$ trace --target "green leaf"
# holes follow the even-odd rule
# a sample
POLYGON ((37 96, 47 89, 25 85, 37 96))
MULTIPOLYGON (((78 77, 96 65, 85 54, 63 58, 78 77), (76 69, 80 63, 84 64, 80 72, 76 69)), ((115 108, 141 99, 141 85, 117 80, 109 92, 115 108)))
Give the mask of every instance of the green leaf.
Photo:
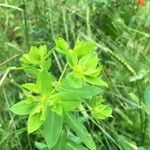
POLYGON ((30 61, 29 54, 25 54, 21 56, 23 57, 19 58, 21 59, 19 60, 25 64, 32 64, 30 61))
POLYGON ((39 48, 39 52, 38 52, 42 59, 44 58, 44 57, 47 53, 47 46, 45 45, 41 45, 39 48))
POLYGON ((32 65, 30 64, 35 65, 40 64, 45 58, 44 57, 47 53, 47 47, 45 45, 41 45, 39 48, 32 46, 30 49, 29 53, 23 55, 20 59, 20 61, 27 65, 32 65))
POLYGON ((55 41, 56 46, 56 50, 61 53, 65 54, 66 52, 69 48, 69 46, 66 41, 62 38, 57 38, 55 41))
POLYGON ((26 89, 30 91, 35 93, 39 93, 38 88, 37 90, 37 85, 33 83, 24 83, 26 84, 22 84, 21 86, 26 89))
POLYGON ((73 95, 69 95, 69 94, 64 93, 60 96, 62 96, 61 99, 62 106, 66 113, 68 111, 73 111, 75 109, 81 104, 82 100, 82 99, 77 96, 73 95))
POLYGON ((34 111, 33 109, 29 116, 28 121, 28 132, 29 134, 37 130, 38 128, 39 130, 39 128, 43 123, 44 122, 43 117, 42 109, 40 105, 38 105, 35 109, 34 107, 34 111))
POLYGON ((29 99, 25 99, 27 100, 23 100, 14 105, 10 108, 11 111, 18 115, 28 115, 33 109, 37 104, 37 102, 33 102, 29 99))
POLYGON ((88 42, 78 41, 75 46, 74 51, 76 51, 77 55, 79 56, 83 56, 88 54, 92 52, 92 50, 93 52, 96 46, 93 42, 88 42))
POLYGON ((52 80, 53 80, 47 70, 43 69, 39 74, 37 80, 37 86, 39 91, 45 96, 47 96, 50 92, 52 89, 52 80))
POLYGON ((66 52, 66 58, 68 63, 71 68, 72 68, 77 65, 78 59, 76 53, 75 54, 73 50, 70 50, 66 52))
POLYGON ((108 87, 107 83, 100 78, 98 77, 91 77, 85 76, 84 79, 85 81, 91 84, 99 86, 104 86, 108 87))
POLYGON ((44 60, 41 64, 42 68, 48 70, 50 69, 51 65, 51 59, 46 59, 48 60, 44 60))
POLYGON ((35 65, 40 63, 42 60, 42 54, 41 56, 40 51, 37 47, 33 46, 30 48, 29 55, 29 60, 31 63, 35 65))
POLYGON ((95 69, 98 63, 99 59, 96 53, 91 53, 87 55, 82 57, 79 61, 78 65, 82 67, 81 68, 85 71, 88 71, 86 70, 93 68, 91 69, 95 69))
POLYGON ((56 144, 60 136, 62 130, 63 118, 59 115, 53 111, 52 112, 49 108, 47 114, 46 119, 43 125, 43 132, 45 140, 50 150, 55 144, 56 144))
POLYGON ((90 150, 96 150, 96 146, 91 135, 89 134, 85 127, 73 114, 69 113, 68 113, 66 114, 65 115, 65 119, 66 125, 67 123, 69 127, 76 132, 76 134, 83 142, 90 150))
POLYGON ((83 80, 79 75, 78 77, 75 73, 71 72, 72 73, 68 74, 66 78, 67 78, 68 84, 72 87, 77 88, 81 88, 83 84, 83 80))
POLYGON ((65 131, 62 131, 62 132, 58 141, 54 147, 53 146, 52 150, 66 150, 67 140, 67 136, 65 131))
POLYGON ((95 118, 100 119, 106 119, 108 117, 112 117, 112 110, 108 105, 100 104, 95 106, 94 106, 92 110, 92 113, 95 118))
POLYGON ((37 68, 33 66, 29 66, 25 64, 22 64, 23 70, 29 75, 34 77, 38 77, 37 76, 39 73, 39 69, 37 69, 37 68))
POLYGON ((80 88, 75 88, 71 87, 68 85, 63 85, 59 87, 56 89, 58 91, 65 92, 71 95, 75 95, 81 98, 88 98, 94 96, 95 96, 102 93, 102 89, 99 88, 95 86, 89 85, 84 85, 80 88))
POLYGON ((54 104, 52 108, 52 110, 56 112, 58 115, 62 116, 63 111, 62 106, 60 102, 58 102, 54 104))
POLYGON ((94 69, 96 68, 92 69, 94 68, 88 68, 88 69, 84 71, 84 75, 87 76, 96 77, 100 75, 102 68, 103 67, 97 67, 99 68, 94 69))
POLYGON ((39 142, 35 142, 35 147, 40 150, 48 150, 48 148, 46 144, 39 142))
POLYGON ((116 138, 117 142, 122 150, 139 150, 135 142, 135 141, 130 140, 130 139, 123 135, 119 135, 117 134, 115 138, 116 138))
POLYGON ((144 99, 146 108, 149 114, 150 114, 150 86, 147 86, 144 92, 144 99))
POLYGON ((89 150, 87 148, 83 147, 83 146, 76 143, 72 141, 68 141, 67 146, 66 144, 66 149, 64 150, 89 150))

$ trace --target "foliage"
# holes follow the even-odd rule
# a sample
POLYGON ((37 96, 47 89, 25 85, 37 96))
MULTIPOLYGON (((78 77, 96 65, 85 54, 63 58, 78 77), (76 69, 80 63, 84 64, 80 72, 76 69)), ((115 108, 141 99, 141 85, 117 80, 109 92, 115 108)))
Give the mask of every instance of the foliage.
MULTIPOLYGON (((33 82, 22 84, 25 100, 23 100, 11 107, 11 111, 19 115, 29 115, 27 127, 29 134, 37 130, 42 126, 42 131, 46 142, 49 149, 59 146, 56 144, 61 142, 59 140, 62 132, 67 137, 68 128, 71 128, 81 140, 88 148, 92 150, 96 150, 96 146, 91 136, 88 132, 84 126, 73 114, 74 111, 79 110, 79 106, 84 104, 87 99, 92 99, 93 102, 95 97, 102 93, 101 87, 108 85, 100 78, 101 68, 102 67, 98 67, 98 62, 99 60, 92 43, 88 42, 78 42, 75 47, 72 51, 65 40, 61 38, 57 38, 55 42, 57 46, 53 48, 48 53, 45 45, 38 47, 31 47, 29 53, 23 55, 20 60, 21 60, 22 69, 29 75, 33 78, 33 82), (49 71, 51 62, 50 61, 49 56, 54 48, 59 52, 64 54, 67 62, 61 75, 58 81, 53 74, 49 71), (37 73, 35 74, 31 71, 33 70, 37 73), (67 67, 69 63, 69 69, 67 67), (62 126, 66 125, 66 127, 62 126)), ((92 118, 103 119, 110 117, 112 111, 110 107, 101 103, 97 98, 91 111, 92 118)), ((66 138, 66 147, 67 145, 67 141, 70 141, 70 139, 66 138)), ((64 144, 63 142, 60 144, 64 144)))
MULTIPOLYGON (((79 89, 76 94, 78 94, 83 98, 79 88, 85 80, 85 74, 71 82, 76 73, 76 68, 72 69, 68 62, 67 71, 64 75, 62 80, 69 75, 67 79, 73 87, 58 88, 58 92, 61 90, 68 93, 66 101, 62 105, 65 110, 69 111, 75 108, 75 115, 79 121, 83 123, 87 130, 92 136, 98 150, 126 150, 130 149, 135 150, 150 150, 150 144, 149 94, 150 76, 149 74, 150 58, 149 52, 150 48, 149 36, 150 30, 150 2, 146 0, 139 1, 137 0, 49 0, 39 1, 33 0, 29 1, 21 0, 1 0, 0 5, 0 95, 0 149, 5 150, 22 150, 47 149, 43 137, 42 128, 44 124, 34 133, 28 135, 26 127, 28 115, 17 116, 8 109, 21 100, 25 103, 23 110, 29 113, 30 111, 37 103, 33 103, 30 108, 26 110, 26 107, 30 100, 26 102, 29 89, 34 89, 34 97, 38 96, 35 86, 37 78, 37 72, 40 68, 37 65, 24 69, 29 76, 22 71, 18 71, 27 65, 21 63, 22 67, 10 68, 12 66, 19 66, 18 57, 26 53, 33 44, 37 49, 42 45, 47 45, 47 51, 50 55, 47 66, 49 74, 53 80, 53 88, 60 76, 66 63, 66 56, 68 61, 73 54, 65 54, 54 46, 54 42, 58 36, 63 37, 68 45, 63 45, 63 48, 75 49, 73 45, 78 49, 85 46, 87 40, 90 43, 85 50, 90 52, 90 47, 95 47, 98 56, 101 60, 103 68, 101 71, 104 80, 109 85, 101 92, 103 96, 95 96, 91 99, 87 98, 82 105, 79 106, 80 99, 72 97, 72 105, 68 102, 71 97, 70 94, 74 94, 75 89, 79 89), (98 107, 105 109, 102 104, 108 104, 113 110, 113 115, 106 120, 102 120, 102 114, 99 120, 91 117, 99 117, 94 110, 98 107), (98 100, 97 107, 94 108, 97 98, 98 100), (54 51, 50 52, 51 47, 55 47, 54 51), (75 98, 79 102, 74 103, 75 98), (19 86, 17 83, 26 85, 19 86), (55 79, 51 74, 55 75, 55 79), (27 84, 25 83, 35 83, 33 84, 27 84)), ((67 141, 67 145, 66 149, 88 149, 81 145, 81 140, 71 128, 69 132, 62 131, 55 149, 60 149, 60 145, 66 141, 66 133, 71 141, 67 141)), ((85 55, 83 50, 80 55, 85 55)), ((84 92, 88 98, 88 92, 84 92)), ((36 63, 37 56, 33 63, 36 63)), ((101 66, 99 62, 97 66, 101 66)), ((92 89, 88 87, 88 91, 92 89)), ((99 86, 95 85, 96 89, 99 86)))

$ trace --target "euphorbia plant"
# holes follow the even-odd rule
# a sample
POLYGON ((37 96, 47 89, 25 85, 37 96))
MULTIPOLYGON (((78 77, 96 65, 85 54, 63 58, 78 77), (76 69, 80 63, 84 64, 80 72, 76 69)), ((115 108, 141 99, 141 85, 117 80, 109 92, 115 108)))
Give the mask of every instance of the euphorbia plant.
POLYGON ((107 85, 101 78, 100 72, 101 74, 102 67, 99 63, 99 59, 95 50, 95 44, 90 42, 77 41, 74 49, 70 49, 69 46, 65 40, 61 38, 58 38, 55 40, 56 46, 49 51, 45 45, 38 47, 31 47, 29 53, 23 55, 20 60, 21 62, 22 68, 29 76, 33 77, 33 82, 27 83, 21 85, 24 93, 24 99, 11 107, 11 111, 19 115, 29 115, 27 126, 27 129, 29 134, 41 128, 41 135, 44 137, 46 145, 42 148, 56 150, 88 149, 92 150, 96 150, 96 146, 92 137, 88 132, 84 125, 76 115, 87 111, 89 116, 96 119, 104 119, 111 116, 112 109, 103 103, 102 94, 102 87, 107 85), (62 73, 58 79, 50 72, 51 62, 50 56, 54 50, 62 54, 66 59, 66 64, 62 73), (76 138, 77 136, 80 140, 78 144, 72 137, 76 138), (81 110, 81 105, 83 109, 85 110, 81 110))

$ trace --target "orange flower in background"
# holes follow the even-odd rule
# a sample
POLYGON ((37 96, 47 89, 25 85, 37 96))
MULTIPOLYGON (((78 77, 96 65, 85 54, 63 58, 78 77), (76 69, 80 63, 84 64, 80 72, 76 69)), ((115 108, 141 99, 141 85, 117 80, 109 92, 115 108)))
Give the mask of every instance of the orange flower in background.
POLYGON ((143 6, 145 1, 143 0, 137 0, 137 4, 141 6, 143 6))

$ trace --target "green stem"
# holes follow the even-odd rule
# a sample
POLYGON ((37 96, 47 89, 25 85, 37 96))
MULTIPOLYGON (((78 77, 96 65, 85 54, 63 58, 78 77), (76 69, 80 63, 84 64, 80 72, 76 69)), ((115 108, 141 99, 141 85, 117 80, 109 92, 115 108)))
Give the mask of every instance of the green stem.
POLYGON ((57 86, 58 86, 62 79, 65 73, 68 66, 67 62, 66 64, 59 79, 56 85, 53 90, 52 90, 50 95, 52 95, 54 91, 55 91, 57 86))
POLYGON ((58 84, 59 84, 63 77, 65 73, 68 66, 68 64, 67 62, 64 68, 60 77, 57 83, 58 84))
POLYGON ((25 48, 28 49, 29 49, 29 42, 28 31, 27 18, 26 5, 26 0, 22 0, 23 6, 24 7, 23 10, 23 17, 24 27, 25 41, 25 48))
POLYGON ((140 89, 139 83, 140 82, 136 81, 138 93, 139 103, 140 108, 139 111, 140 115, 141 129, 141 137, 142 141, 141 139, 141 145, 143 145, 145 141, 145 137, 144 128, 144 122, 143 115, 142 102, 141 94, 140 89))

